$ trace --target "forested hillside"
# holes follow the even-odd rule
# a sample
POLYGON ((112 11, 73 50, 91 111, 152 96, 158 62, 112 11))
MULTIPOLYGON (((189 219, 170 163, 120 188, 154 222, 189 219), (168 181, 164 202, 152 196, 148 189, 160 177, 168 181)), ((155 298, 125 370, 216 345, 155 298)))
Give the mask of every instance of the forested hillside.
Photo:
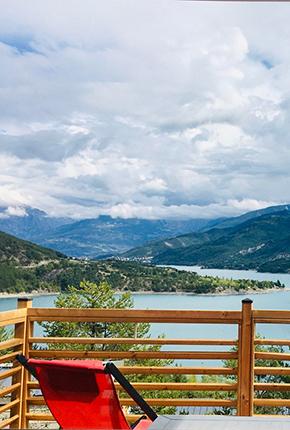
POLYGON ((115 290, 124 291, 182 292, 201 294, 217 294, 227 292, 233 292, 279 288, 283 287, 280 283, 249 281, 243 280, 239 281, 200 276, 192 272, 180 271, 170 268, 163 268, 150 265, 146 265, 136 262, 112 260, 100 261, 93 261, 70 259, 61 254, 15 238, 5 234, 0 234, 0 241, 1 256, 0 261, 0 292, 41 291, 66 291, 69 285, 78 286, 82 280, 86 280, 97 283, 107 281, 115 290))
POLYGON ((196 233, 175 237, 177 238, 156 242, 130 251, 124 255, 129 258, 144 258, 158 264, 193 265, 202 265, 207 267, 239 269, 255 269, 259 271, 280 272, 290 272, 290 213, 287 209, 283 211, 264 215, 247 221, 233 227, 223 228, 214 228, 202 233, 196 233))

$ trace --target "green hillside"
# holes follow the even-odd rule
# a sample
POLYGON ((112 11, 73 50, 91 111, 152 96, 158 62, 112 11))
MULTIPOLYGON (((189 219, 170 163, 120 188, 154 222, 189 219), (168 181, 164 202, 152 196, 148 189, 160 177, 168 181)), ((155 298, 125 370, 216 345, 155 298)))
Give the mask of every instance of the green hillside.
POLYGON ((255 269, 260 271, 281 272, 290 272, 290 214, 287 209, 279 212, 254 218, 233 227, 223 228, 215 228, 203 233, 198 233, 181 236, 176 238, 150 244, 145 247, 132 250, 125 255, 129 258, 151 258, 154 263, 161 264, 190 265, 202 265, 207 267, 241 269, 255 269))
POLYGON ((256 291, 274 288, 282 288, 279 282, 263 282, 240 280, 227 280, 210 277, 202 277, 193 272, 181 271, 170 268, 162 268, 150 265, 144 265, 137 262, 113 260, 99 261, 87 261, 68 258, 61 254, 15 238, 5 234, 0 234, 0 292, 8 292, 12 293, 24 291, 28 292, 37 291, 66 291, 69 285, 78 286, 82 280, 87 280, 98 284, 102 281, 107 281, 115 290, 131 291, 178 292, 185 292, 197 294, 256 291))
POLYGON ((33 243, 19 239, 6 233, 0 232, 0 262, 13 262, 24 266, 29 265, 43 261, 59 259, 60 258, 67 258, 59 252, 33 244, 33 243))

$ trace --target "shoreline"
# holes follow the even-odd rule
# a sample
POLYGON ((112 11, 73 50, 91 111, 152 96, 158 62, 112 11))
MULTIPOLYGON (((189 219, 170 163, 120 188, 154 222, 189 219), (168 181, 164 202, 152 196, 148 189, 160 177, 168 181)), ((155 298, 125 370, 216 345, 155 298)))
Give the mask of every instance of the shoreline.
POLYGON ((1 292, 0 295, 0 300, 3 298, 31 298, 43 296, 52 296, 60 294, 59 292, 39 292, 27 293, 23 292, 17 293, 9 293, 1 292))
MULTIPOLYGON (((216 293, 195 293, 178 291, 174 292, 170 291, 170 292, 163 291, 159 292, 149 290, 145 291, 128 291, 116 290, 116 294, 123 294, 129 292, 133 295, 177 295, 205 297, 226 296, 243 296, 249 294, 254 295, 267 294, 273 292, 277 292, 290 291, 290 287, 286 287, 284 288, 273 288, 257 290, 244 290, 236 291, 228 290, 216 293)), ((19 298, 34 298, 44 296, 55 296, 61 293, 54 292, 50 292, 20 293, 5 293, 1 292, 0 295, 0 299, 19 298)))

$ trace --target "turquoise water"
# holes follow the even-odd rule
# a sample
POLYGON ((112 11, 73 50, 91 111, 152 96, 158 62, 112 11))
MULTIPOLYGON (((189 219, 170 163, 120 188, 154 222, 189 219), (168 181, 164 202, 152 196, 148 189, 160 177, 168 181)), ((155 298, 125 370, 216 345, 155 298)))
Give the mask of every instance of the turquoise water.
MULTIPOLYGON (((134 294, 134 307, 137 309, 158 309, 221 310, 239 310, 241 307, 241 302, 244 298, 249 297, 254 300, 254 307, 257 309, 277 309, 290 310, 290 274, 279 274, 259 273, 252 271, 243 271, 208 269, 202 269, 194 267, 179 266, 177 269, 195 271, 201 274, 236 279, 280 280, 289 290, 242 295, 225 295, 213 296, 191 295, 159 294, 134 294)), ((151 331, 153 336, 163 333, 168 337, 178 337, 193 338, 232 338, 237 336, 236 327, 225 325, 210 325, 160 324, 152 324, 151 331)), ((267 337, 286 338, 290 338, 290 327, 287 325, 259 325, 256 330, 261 334, 267 337)), ((55 296, 39 296, 33 298, 33 307, 53 307, 55 296)), ((16 309, 17 304, 17 298, 0 298, 0 310, 16 309)))

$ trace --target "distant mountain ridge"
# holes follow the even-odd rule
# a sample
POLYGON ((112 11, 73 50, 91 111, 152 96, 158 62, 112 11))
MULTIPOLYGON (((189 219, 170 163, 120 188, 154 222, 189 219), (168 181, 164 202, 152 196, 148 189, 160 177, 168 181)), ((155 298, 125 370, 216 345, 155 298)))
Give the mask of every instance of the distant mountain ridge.
MULTIPOLYGON (((220 228, 234 227, 235 226, 252 219, 258 217, 283 211, 290 211, 290 204, 285 204, 287 205, 283 205, 271 206, 266 208, 248 212, 239 216, 225 219, 226 220, 221 220, 221 222, 216 223, 213 227, 220 228)), ((207 228, 207 227, 202 230, 207 230, 211 227, 207 228)))
POLYGON ((8 208, 0 208, 0 231, 2 231, 13 235, 25 240, 29 240, 37 242, 39 238, 65 224, 72 223, 73 219, 62 217, 50 217, 43 211, 34 208, 26 207, 25 209, 25 214, 21 216, 12 215, 8 216, 5 211, 8 208))
MULTIPOLYGON (((208 232, 214 228, 220 230, 238 225, 248 220, 279 211, 284 210, 289 210, 290 205, 280 205, 256 211, 249 212, 238 217, 214 219, 164 220, 129 219, 115 218, 108 216, 101 216, 97 218, 77 221, 66 217, 57 218, 48 216, 45 212, 31 208, 25 208, 26 214, 22 216, 7 216, 4 208, 0 209, 0 230, 18 237, 58 251, 70 256, 92 259, 105 258, 122 254, 133 248, 133 255, 136 255, 135 248, 140 248, 142 252, 136 251, 141 255, 154 256, 168 250, 200 243, 208 237, 208 232), (205 236, 194 235, 199 232, 205 236)), ((218 231, 214 235, 220 235, 218 231)), ((212 232, 208 241, 212 236, 212 232)))
POLYGON ((26 240, 30 240, 40 245, 57 250, 69 256, 80 257, 86 257, 92 259, 110 256, 122 253, 134 247, 142 245, 147 242, 199 230, 213 225, 220 220, 199 219, 183 220, 151 220, 132 218, 133 219, 112 218, 109 216, 101 216, 97 218, 77 221, 67 218, 56 218, 50 217, 44 212, 34 209, 28 208, 26 216, 12 216, 4 218, 0 218, 0 230, 26 240))
POLYGON ((241 269, 255 269, 260 271, 279 272, 290 272, 290 216, 289 205, 281 206, 279 211, 272 211, 268 207, 266 212, 261 211, 258 216, 253 218, 249 217, 245 222, 228 227, 222 228, 222 224, 206 231, 179 236, 173 239, 147 244, 147 246, 134 249, 124 254, 125 258, 147 259, 156 264, 195 265, 218 268, 241 269))

